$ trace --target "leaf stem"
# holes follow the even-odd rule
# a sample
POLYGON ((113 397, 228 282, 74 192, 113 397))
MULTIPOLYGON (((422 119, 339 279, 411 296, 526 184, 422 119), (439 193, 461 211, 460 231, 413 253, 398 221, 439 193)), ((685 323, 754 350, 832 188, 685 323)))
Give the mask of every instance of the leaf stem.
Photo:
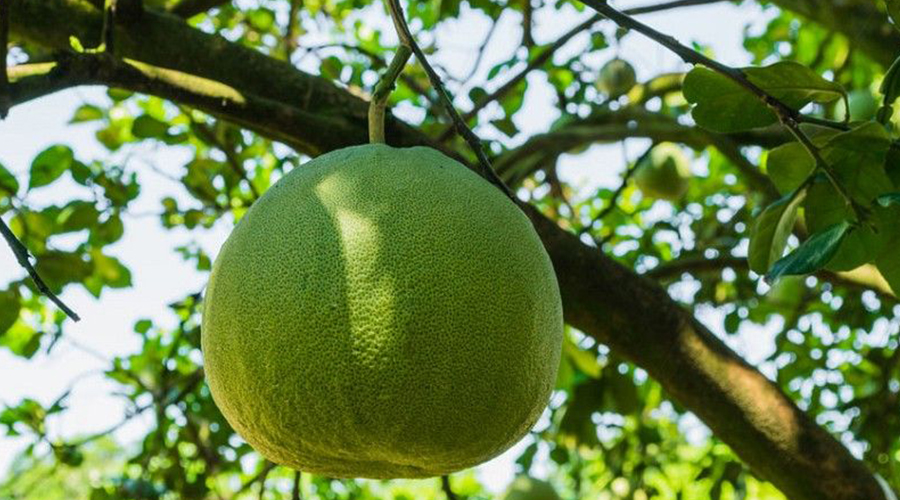
POLYGON ((373 144, 385 143, 385 111, 388 98, 395 87, 396 81, 412 54, 412 49, 407 45, 401 42, 386 71, 373 92, 368 114, 369 141, 373 144))
POLYGON ((650 38, 679 56, 685 63, 705 66, 725 76, 756 96, 774 113, 783 126, 788 129, 815 159, 817 167, 823 170, 840 195, 851 208, 860 223, 867 218, 867 210, 858 204, 841 185, 834 170, 824 159, 818 149, 800 127, 801 122, 813 122, 782 102, 754 83, 739 69, 728 66, 712 59, 682 44, 672 36, 664 34, 624 13, 613 8, 604 0, 580 0, 586 5, 625 28, 632 29, 650 38))
POLYGON ((32 265, 29 259, 29 253, 27 249, 24 245, 15 235, 0 217, 0 233, 11 249, 18 262, 27 272, 39 291, 55 304, 69 317, 74 321, 78 322, 81 318, 56 295, 49 288, 32 265))

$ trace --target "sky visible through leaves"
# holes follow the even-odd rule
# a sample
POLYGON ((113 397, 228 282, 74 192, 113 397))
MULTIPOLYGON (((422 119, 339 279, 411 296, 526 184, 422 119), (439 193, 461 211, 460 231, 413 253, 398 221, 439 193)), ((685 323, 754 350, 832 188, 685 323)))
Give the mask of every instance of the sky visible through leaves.
MULTIPOLYGON (((102 430, 121 420, 124 409, 121 399, 109 394, 115 387, 101 375, 110 358, 140 349, 140 344, 131 327, 141 317, 164 321, 167 304, 203 287, 204 277, 172 249, 196 241, 213 256, 230 229, 221 223, 210 230, 164 230, 158 221, 159 201, 163 196, 178 196, 181 183, 176 180, 189 155, 178 149, 146 143, 127 151, 112 154, 116 161, 148 166, 138 169, 143 193, 126 220, 125 238, 111 247, 111 254, 121 259, 133 272, 134 288, 108 291, 97 301, 80 288, 69 287, 62 298, 77 309, 84 320, 67 328, 67 339, 48 356, 41 354, 28 361, 0 349, 0 403, 12 403, 31 396, 48 405, 75 380, 78 384, 68 401, 70 409, 59 419, 51 420, 52 434, 71 436, 102 430)), ((110 158, 110 154, 93 137, 94 125, 66 125, 76 107, 83 101, 105 102, 104 90, 80 89, 59 94, 15 108, 8 120, 0 123, 0 162, 16 174, 26 172, 35 154, 52 143, 70 143, 81 158, 110 158)), ((687 43, 696 40, 711 48, 718 60, 734 66, 746 65, 751 60, 741 46, 743 30, 749 18, 761 26, 767 19, 756 5, 717 5, 642 17, 646 21, 687 43)), ((434 61, 454 74, 468 72, 473 52, 488 26, 486 20, 470 12, 459 20, 442 25, 437 34, 442 49, 434 61)), ((567 181, 593 191, 599 185, 617 186, 621 172, 623 145, 596 146, 576 160, 564 157, 560 173, 567 181)), ((681 62, 653 43, 636 35, 628 37, 618 51, 636 66, 639 78, 685 68, 681 62)), ((524 111, 516 115, 516 123, 525 135, 542 131, 557 115, 548 85, 532 74, 524 111)), ((762 359, 772 351, 771 334, 757 328, 746 328, 738 335, 725 339, 751 362, 762 359)), ((522 444, 479 469, 487 488, 499 491, 513 476, 513 460, 522 452, 522 444)), ((570 11, 565 15, 536 21, 536 39, 551 40, 589 14, 570 11)), ((26 439, 0 436, 0 478, 14 455, 24 448, 26 439)), ((519 35, 513 19, 506 18, 497 29, 495 47, 516 47, 519 35)), ((115 437, 125 443, 142 436, 153 419, 147 414, 119 430, 115 437)), ((6 248, 0 251, 0 282, 5 283, 22 273, 6 248)), ((67 200, 66 184, 59 183, 32 196, 35 203, 67 200)), ((511 55, 498 50, 488 52, 482 72, 511 55)), ((632 159, 644 149, 648 141, 630 140, 623 147, 632 159)), ((724 317, 709 310, 699 316, 718 332, 724 317)), ((705 436, 702 425, 688 421, 683 424, 690 435, 705 436)), ((417 110, 400 107, 395 114, 415 121, 417 110)), ((646 3, 618 1, 620 8, 646 3)), ((365 12, 366 20, 373 19, 371 12, 365 12)), ((663 203, 657 210, 671 210, 663 203)))

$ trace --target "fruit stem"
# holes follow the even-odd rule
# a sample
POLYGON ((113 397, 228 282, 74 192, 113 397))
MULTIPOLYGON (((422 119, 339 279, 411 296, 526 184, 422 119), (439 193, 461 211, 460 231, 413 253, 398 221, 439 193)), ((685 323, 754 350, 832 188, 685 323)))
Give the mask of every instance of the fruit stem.
POLYGON ((395 53, 386 72, 381 79, 373 92, 368 114, 369 142, 374 144, 379 143, 385 143, 385 125, 384 121, 387 99, 394 88, 396 81, 412 54, 411 48, 404 44, 400 44, 395 53))

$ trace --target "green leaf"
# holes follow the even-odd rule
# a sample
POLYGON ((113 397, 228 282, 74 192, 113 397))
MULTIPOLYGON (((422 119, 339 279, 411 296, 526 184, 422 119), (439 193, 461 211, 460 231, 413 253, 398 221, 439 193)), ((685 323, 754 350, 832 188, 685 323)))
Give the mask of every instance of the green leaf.
POLYGON ((142 138, 159 138, 164 137, 168 134, 169 125, 166 123, 148 115, 142 115, 135 119, 132 125, 132 133, 135 137, 142 138))
POLYGON ((821 153, 824 159, 835 171, 843 188, 858 202, 867 207, 878 196, 891 190, 891 182, 887 175, 884 167, 887 153, 891 144, 891 138, 883 126, 874 122, 868 122, 852 130, 834 135, 821 148, 821 153))
POLYGON ((6 191, 7 194, 14 195, 19 192, 19 182, 13 174, 0 163, 0 191, 6 191))
POLYGON ((116 258, 104 255, 97 250, 92 253, 92 260, 94 267, 94 275, 100 278, 105 286, 113 288, 124 288, 132 285, 131 274, 129 269, 122 265, 120 261, 116 258))
POLYGON ((72 201, 58 214, 56 222, 60 228, 60 233, 80 231, 91 227, 98 221, 99 213, 93 203, 84 201, 72 201))
POLYGON ((111 215, 107 220, 93 227, 89 241, 93 244, 104 246, 118 241, 124 235, 124 226, 119 215, 111 215))
POLYGON ((91 121, 99 120, 103 118, 104 114, 103 110, 96 106, 89 104, 82 104, 75 112, 69 122, 70 124, 81 123, 91 121))
POLYGON ((59 293, 65 284, 82 281, 90 275, 92 271, 92 267, 90 263, 84 261, 80 254, 57 251, 52 251, 39 255, 35 268, 51 289, 59 293))
MULTIPOLYGON (((696 105, 692 113, 697 125, 720 132, 734 132, 767 126, 777 122, 777 116, 756 96, 729 78, 708 68, 696 66, 685 78, 683 89, 684 97, 691 103, 696 105)), ((798 110, 811 102, 826 103, 834 101, 844 95, 843 88, 836 83, 826 80, 809 68, 796 62, 782 61, 766 67, 752 67, 741 70, 749 80, 792 109, 798 110)))
POLYGON ((74 36, 70 36, 69 39, 70 47, 77 53, 84 53, 85 50, 81 42, 78 38, 74 36))
POLYGON ((1 163, 0 166, 0 191, 5 191, 8 195, 13 195, 17 194, 19 187, 18 181, 13 174, 6 169, 1 163))
POLYGON ((759 274, 764 274, 774 262, 782 256, 797 217, 797 212, 800 205, 806 197, 806 190, 786 196, 770 205, 758 216, 751 230, 748 258, 751 270, 759 274))
POLYGON ((888 251, 874 261, 875 266, 888 283, 891 289, 896 295, 900 295, 900 252, 892 251, 888 251))
POLYGON ((499 130, 509 137, 511 137, 517 134, 518 130, 516 126, 508 116, 507 118, 492 121, 491 124, 499 130))
POLYGON ((11 288, 6 290, 0 291, 0 337, 12 327, 18 319, 21 306, 19 294, 11 288))
POLYGON ((886 208, 892 205, 900 205, 900 193, 891 193, 879 196, 876 201, 881 206, 886 208))
MULTIPOLYGON (((849 271, 870 262, 884 251, 892 239, 900 230, 900 226, 896 222, 900 208, 893 206, 885 207, 875 204, 868 224, 861 225, 846 238, 834 259, 829 263, 828 268, 833 271, 849 271), (869 226, 874 223, 875 229, 869 226)), ((805 219, 808 230, 812 233, 820 232, 837 223, 854 221, 855 217, 851 209, 828 181, 822 179, 813 184, 809 189, 804 206, 805 219)))
POLYGON ((846 222, 842 222, 812 236, 791 253, 774 263, 771 270, 766 277, 766 281, 773 282, 782 276, 809 274, 824 268, 836 254, 843 240, 851 230, 852 226, 846 222))
POLYGON ((808 177, 815 170, 815 161, 803 145, 797 142, 793 142, 778 147, 769 152, 766 166, 768 174, 780 193, 784 195, 792 192, 799 188, 808 177))
POLYGON ((29 189, 47 185, 53 182, 57 179, 67 170, 71 167, 74 160, 74 155, 72 149, 64 145, 53 145, 43 151, 36 156, 32 163, 30 171, 29 189))
MULTIPOLYGON (((900 96, 900 57, 898 57, 892 64, 886 73, 879 89, 884 98, 884 105, 890 107, 900 96)), ((895 2, 900 2, 900 0, 891 0, 895 2)), ((895 26, 897 26, 896 21, 895 17, 895 26)))
POLYGON ((886 174, 891 181, 893 186, 898 189, 900 189, 900 147, 896 147, 892 146, 889 150, 886 156, 885 166, 886 174))

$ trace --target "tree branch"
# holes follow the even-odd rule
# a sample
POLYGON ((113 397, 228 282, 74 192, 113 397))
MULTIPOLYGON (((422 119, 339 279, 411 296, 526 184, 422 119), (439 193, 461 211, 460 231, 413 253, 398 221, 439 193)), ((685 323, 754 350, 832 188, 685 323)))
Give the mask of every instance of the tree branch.
POLYGON ((30 261, 28 250, 21 241, 17 238, 4 221, 0 217, 0 233, 14 254, 19 265, 25 269, 35 285, 39 292, 43 294, 70 318, 76 322, 81 318, 59 298, 46 284, 32 265, 30 261))
POLYGON ((441 481, 442 489, 446 496, 448 500, 458 500, 456 495, 453 491, 450 483, 448 474, 441 476, 441 481))

